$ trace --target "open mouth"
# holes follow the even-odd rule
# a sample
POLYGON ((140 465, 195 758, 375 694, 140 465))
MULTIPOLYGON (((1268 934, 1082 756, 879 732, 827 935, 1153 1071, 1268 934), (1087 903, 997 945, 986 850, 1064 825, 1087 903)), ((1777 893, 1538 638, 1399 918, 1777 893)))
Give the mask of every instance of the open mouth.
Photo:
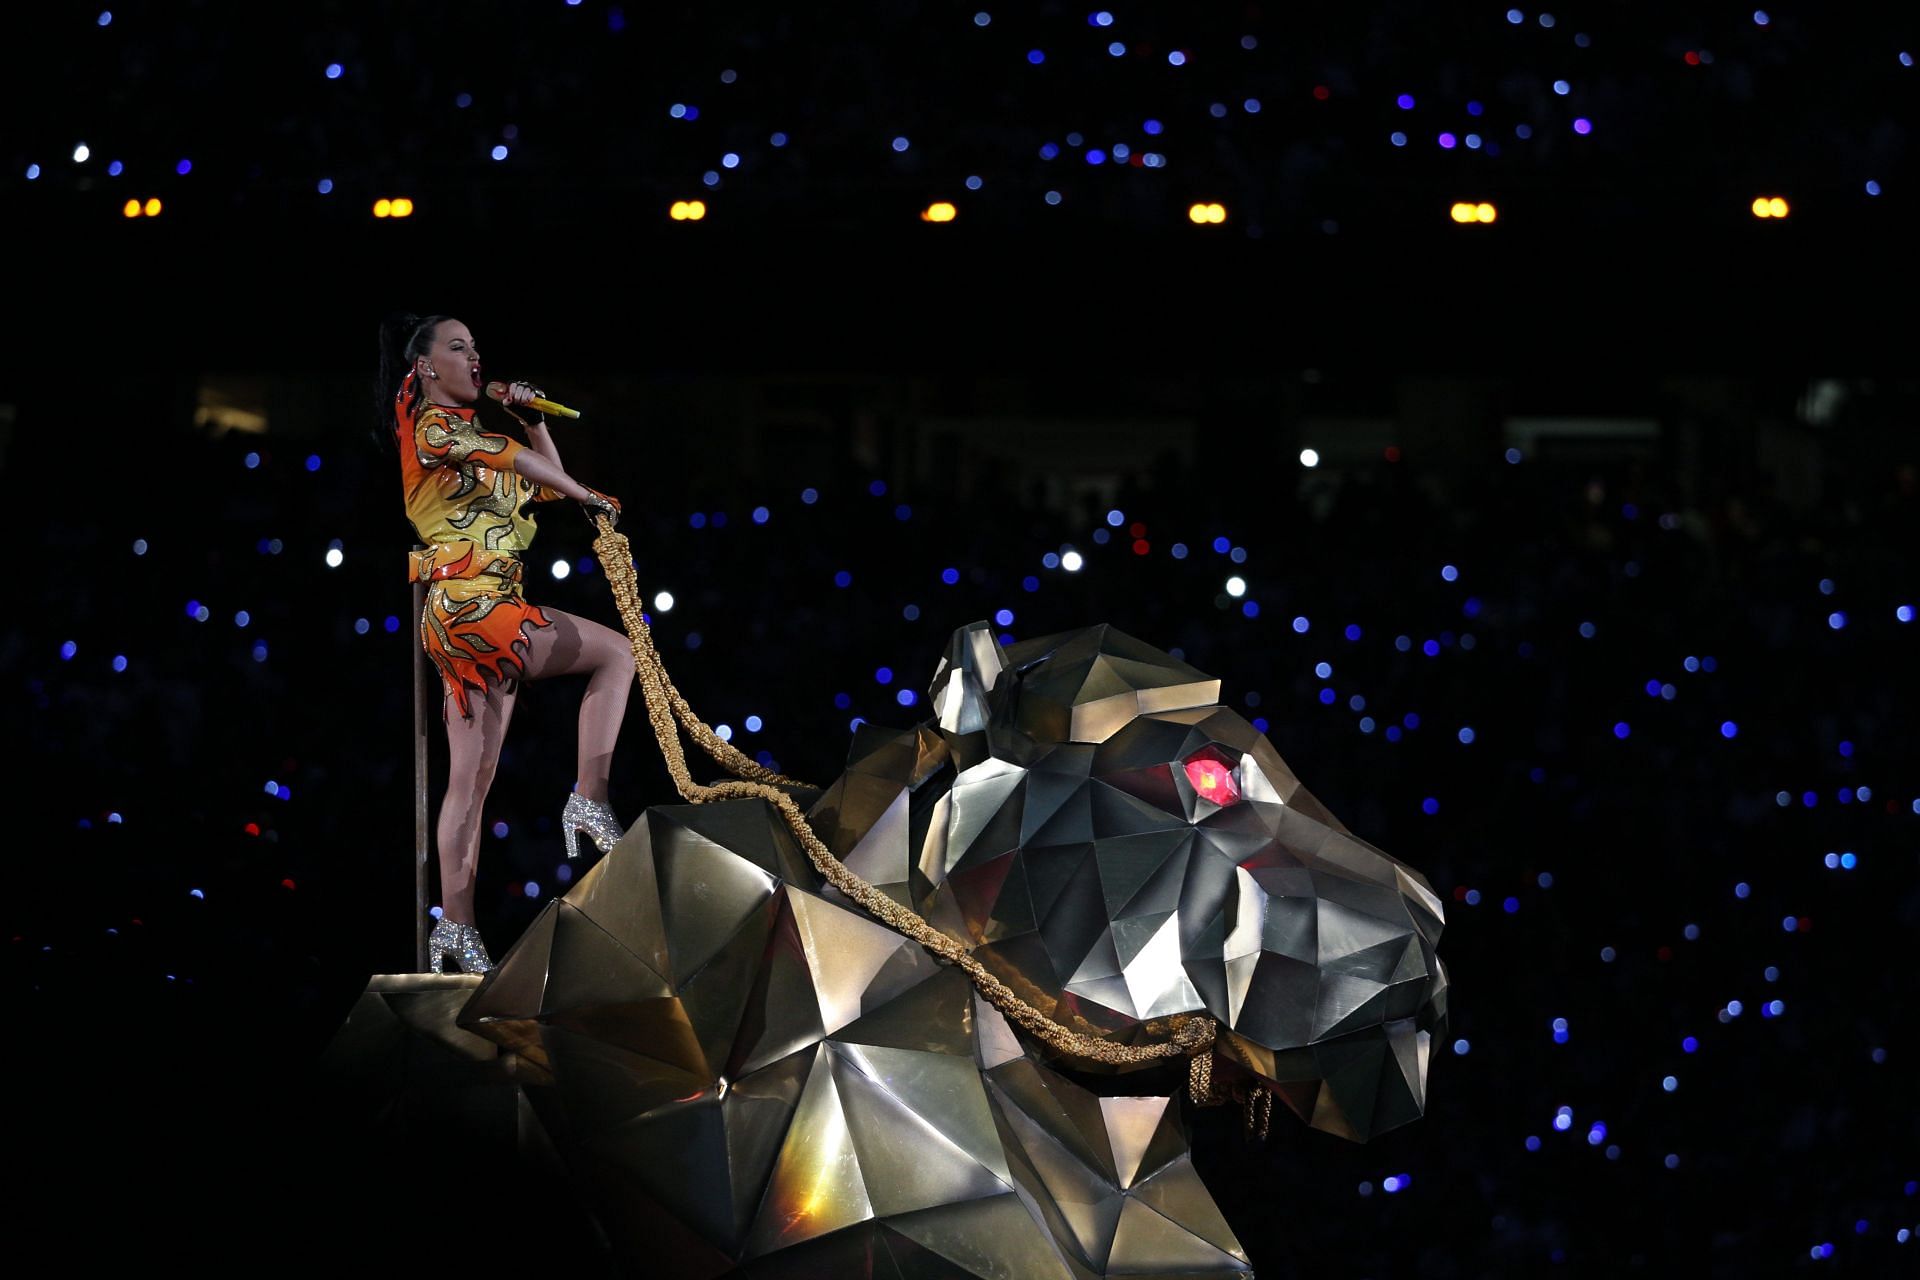
POLYGON ((476 388, 481 387, 481 375, 478 367, 475 367, 470 370, 472 380, 476 388))

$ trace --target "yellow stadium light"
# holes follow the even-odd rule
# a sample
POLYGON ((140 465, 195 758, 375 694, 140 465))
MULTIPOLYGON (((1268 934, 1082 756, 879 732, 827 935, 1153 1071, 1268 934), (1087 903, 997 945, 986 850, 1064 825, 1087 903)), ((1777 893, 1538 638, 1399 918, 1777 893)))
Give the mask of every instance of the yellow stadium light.
POLYGON ((676 201, 670 209, 670 215, 674 220, 689 221, 695 221, 703 219, 707 210, 703 201, 693 201, 676 201))
POLYGON ((1195 225, 1205 225, 1209 220, 1209 206, 1203 203, 1194 203, 1189 210, 1189 218, 1195 225))
POLYGON ((1481 202, 1475 208, 1475 213, 1478 221, 1489 224, 1494 222, 1497 215, 1495 207, 1491 203, 1481 202))
POLYGON ((1465 224, 1475 220, 1475 207, 1471 204, 1463 202, 1455 202, 1451 208, 1451 217, 1455 222, 1465 224))
POLYGON ((1218 203, 1214 203, 1209 206, 1209 221, 1216 224, 1226 221, 1227 213, 1225 207, 1218 203))
POLYGON ((1756 218, 1766 218, 1771 216, 1769 202, 1765 197, 1757 198, 1752 202, 1751 211, 1756 218))
POLYGON ((922 221, 939 223, 952 222, 957 215, 957 210, 952 203, 945 201, 939 201, 931 204, 920 215, 922 221))
POLYGON ((1217 224, 1226 221, 1226 211, 1223 205, 1216 202, 1193 203, 1190 207, 1188 216, 1195 225, 1217 224))
POLYGON ((687 202, 683 201, 675 201, 670 208, 670 217, 674 220, 686 220, 686 215, 687 202))
POLYGON ((123 215, 128 218, 135 218, 141 216, 142 208, 140 201, 136 199, 129 199, 123 207, 123 215))
POLYGON ((160 199, 156 197, 147 199, 144 206, 144 215, 150 217, 157 217, 162 211, 163 206, 160 199))
POLYGON ((1775 197, 1768 200, 1771 216, 1775 218, 1784 218, 1788 216, 1789 210, 1788 204, 1783 198, 1775 197))
POLYGON ((410 216, 413 211, 413 203, 410 198, 396 198, 391 202, 390 213, 392 217, 401 218, 410 216))
POLYGON ((376 218, 385 218, 390 216, 392 211, 392 203, 389 199, 383 198, 375 202, 372 212, 376 218))

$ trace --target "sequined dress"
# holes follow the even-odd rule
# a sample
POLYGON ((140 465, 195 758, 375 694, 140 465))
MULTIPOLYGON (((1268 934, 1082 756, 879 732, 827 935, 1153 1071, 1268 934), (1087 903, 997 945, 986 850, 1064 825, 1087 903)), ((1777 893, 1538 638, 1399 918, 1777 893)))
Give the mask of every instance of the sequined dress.
POLYGON ((543 612, 524 598, 524 553, 537 530, 530 505, 565 496, 518 475, 513 462, 526 445, 480 428, 473 408, 432 404, 416 392, 411 372, 394 403, 406 511, 425 549, 410 553, 410 578, 429 584, 419 630, 423 647, 440 672, 447 693, 464 717, 471 717, 470 691, 516 678, 524 666, 524 629, 553 625, 543 612))

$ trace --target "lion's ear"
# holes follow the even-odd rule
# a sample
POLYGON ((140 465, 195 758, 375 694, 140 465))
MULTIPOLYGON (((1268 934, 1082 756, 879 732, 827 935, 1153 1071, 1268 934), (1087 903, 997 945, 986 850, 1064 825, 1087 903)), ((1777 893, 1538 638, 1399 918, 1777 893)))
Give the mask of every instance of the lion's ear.
POLYGON ((987 696, 1007 670, 1006 656, 990 624, 984 620, 964 626, 953 633, 928 691, 939 726, 945 733, 966 734, 986 729, 989 717, 987 696))

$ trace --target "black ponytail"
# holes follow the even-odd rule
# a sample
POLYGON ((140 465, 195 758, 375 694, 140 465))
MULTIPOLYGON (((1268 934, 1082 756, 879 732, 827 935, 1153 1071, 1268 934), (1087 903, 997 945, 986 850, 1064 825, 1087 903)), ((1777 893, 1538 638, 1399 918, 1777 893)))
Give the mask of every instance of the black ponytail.
MULTIPOLYGON (((412 313, 397 312, 388 316, 380 325, 378 367, 376 376, 372 433, 376 445, 391 454, 396 451, 396 422, 394 401, 407 372, 418 357, 429 352, 437 326, 451 317, 440 315, 423 316, 412 313)), ((425 390, 417 384, 413 389, 416 405, 425 390)))

